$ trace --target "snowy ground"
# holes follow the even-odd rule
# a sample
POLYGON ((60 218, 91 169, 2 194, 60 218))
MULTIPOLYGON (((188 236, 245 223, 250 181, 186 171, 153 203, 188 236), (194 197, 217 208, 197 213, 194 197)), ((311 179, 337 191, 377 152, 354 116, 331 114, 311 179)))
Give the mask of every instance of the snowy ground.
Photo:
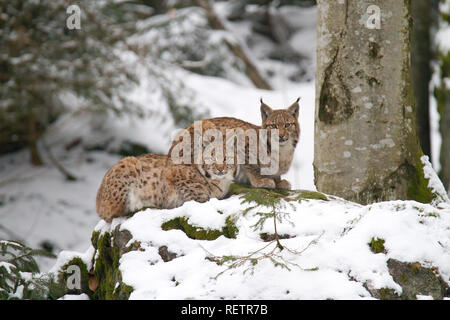
MULTIPOLYGON (((139 212, 129 219, 119 218, 108 224, 101 220, 95 229, 110 232, 121 222, 121 229, 129 230, 133 237, 127 244, 140 241, 141 250, 125 253, 119 261, 123 282, 135 288, 130 299, 372 299, 368 289, 391 288, 400 295, 403 290, 388 272, 387 259, 394 259, 404 262, 418 262, 424 267, 437 267, 443 279, 450 284, 450 203, 443 203, 437 207, 422 204, 412 201, 393 201, 364 206, 335 198, 331 201, 316 200, 282 201, 278 211, 283 221, 277 224, 278 233, 292 238, 280 240, 285 249, 268 258, 260 259, 262 255, 269 252, 275 247, 275 243, 263 242, 260 237, 261 232, 274 233, 273 219, 266 220, 261 229, 255 229, 254 225, 258 220, 257 212, 271 212, 270 208, 258 207, 245 212, 244 210, 256 203, 242 204, 238 195, 225 200, 213 199, 203 204, 192 202, 185 203, 182 207, 170 210, 157 210, 149 209, 139 212), (225 219, 230 216, 237 220, 236 225, 239 230, 236 240, 221 236, 215 240, 193 240, 180 230, 162 231, 161 224, 176 217, 185 217, 191 225, 207 229, 221 229, 225 224, 225 219), (242 257, 257 251, 251 258, 258 259, 257 263, 245 262, 239 266, 229 269, 227 264, 219 265, 207 258, 227 256, 242 257), (167 246, 168 251, 176 253, 178 257, 165 263, 157 251, 160 246, 167 246), (368 245, 372 239, 384 239, 385 252, 373 253, 368 245)), ((73 252, 65 252, 58 260, 55 270, 77 254, 73 252)), ((91 246, 85 254, 80 254, 89 266, 95 250, 91 246)))

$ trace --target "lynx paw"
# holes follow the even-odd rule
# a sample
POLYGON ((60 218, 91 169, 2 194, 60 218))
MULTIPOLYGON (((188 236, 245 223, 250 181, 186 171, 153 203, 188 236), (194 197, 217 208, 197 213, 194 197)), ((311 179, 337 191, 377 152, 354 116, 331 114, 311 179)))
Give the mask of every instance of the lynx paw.
POLYGON ((282 180, 281 180, 276 183, 276 187, 279 189, 284 189, 289 190, 291 189, 291 185, 290 182, 284 179, 282 180))
POLYGON ((272 189, 276 188, 275 180, 267 178, 263 178, 257 181, 253 184, 253 187, 260 188, 267 188, 272 189))

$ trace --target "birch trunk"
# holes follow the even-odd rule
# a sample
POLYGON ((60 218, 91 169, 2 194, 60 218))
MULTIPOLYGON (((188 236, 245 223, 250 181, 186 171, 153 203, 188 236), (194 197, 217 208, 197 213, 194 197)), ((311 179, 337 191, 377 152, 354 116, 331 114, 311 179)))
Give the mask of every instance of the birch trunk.
POLYGON ((424 202, 430 201, 431 195, 423 179, 423 167, 420 161, 421 152, 416 131, 416 117, 413 94, 410 78, 410 42, 411 24, 410 1, 405 0, 397 1, 375 0, 369 2, 356 0, 318 0, 318 34, 316 88, 315 147, 314 159, 315 183, 319 191, 335 195, 364 204, 386 200, 403 199, 414 199, 424 202), (377 14, 378 9, 380 20, 378 25, 377 14))

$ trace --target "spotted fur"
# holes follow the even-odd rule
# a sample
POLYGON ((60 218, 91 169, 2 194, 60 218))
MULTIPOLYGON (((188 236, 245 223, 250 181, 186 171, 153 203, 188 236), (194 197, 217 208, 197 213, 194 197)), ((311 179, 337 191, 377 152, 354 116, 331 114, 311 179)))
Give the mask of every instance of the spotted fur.
POLYGON ((128 157, 121 160, 107 172, 97 193, 96 208, 98 215, 109 223, 114 217, 126 216, 138 210, 146 207, 171 208, 181 206, 184 202, 192 200, 200 202, 205 202, 214 197, 222 198, 227 194, 229 187, 233 180, 237 166, 216 167, 215 165, 175 165, 168 156, 151 154, 138 157, 128 157))
MULTIPOLYGON (((250 184, 254 187, 277 188, 291 189, 290 182, 281 179, 281 175, 287 173, 291 165, 296 147, 298 143, 300 135, 300 126, 298 121, 299 113, 299 99, 286 109, 274 110, 261 100, 261 105, 260 109, 262 118, 262 125, 258 126, 233 117, 221 117, 204 120, 202 122, 203 126, 212 127, 219 129, 225 138, 227 129, 241 129, 245 131, 249 129, 253 129, 257 131, 262 128, 267 129, 278 129, 280 141, 279 156, 279 168, 278 172, 270 176, 263 176, 260 174, 262 165, 258 164, 249 164, 249 138, 245 140, 246 164, 240 165, 235 180, 240 183, 250 184)), ((181 136, 173 142, 168 154, 171 155, 176 145, 182 141, 181 136)), ((194 123, 186 129, 191 136, 193 142, 194 123)))

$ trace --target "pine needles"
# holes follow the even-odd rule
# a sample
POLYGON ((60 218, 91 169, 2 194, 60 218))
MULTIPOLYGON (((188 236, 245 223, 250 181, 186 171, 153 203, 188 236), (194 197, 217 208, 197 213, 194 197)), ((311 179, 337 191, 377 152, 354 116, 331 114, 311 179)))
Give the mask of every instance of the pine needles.
POLYGON ((240 196, 241 204, 246 204, 249 206, 241 212, 244 216, 253 211, 257 219, 256 223, 251 226, 254 231, 262 231, 266 223, 270 221, 273 223, 273 227, 274 233, 269 242, 260 248, 245 255, 229 255, 217 256, 203 248, 207 254, 206 259, 226 268, 215 277, 215 279, 227 271, 239 268, 244 267, 244 273, 249 271, 253 273, 255 268, 261 261, 266 260, 270 261, 274 266, 291 271, 291 268, 296 267, 306 271, 313 271, 317 268, 305 269, 286 258, 286 252, 293 255, 300 255, 312 245, 316 243, 323 233, 313 240, 309 242, 305 248, 299 251, 290 248, 282 244, 279 236, 277 225, 285 221, 293 225, 289 218, 289 213, 284 211, 286 206, 290 206, 295 210, 290 198, 291 192, 284 190, 274 190, 245 188, 245 190, 240 189, 240 192, 246 192, 240 196))
POLYGON ((56 257, 52 254, 43 250, 34 250, 18 242, 1 240, 0 243, 0 300, 13 299, 41 299, 56 298, 58 295, 57 285, 51 275, 45 275, 41 274, 38 266, 34 258, 36 256, 56 257))

